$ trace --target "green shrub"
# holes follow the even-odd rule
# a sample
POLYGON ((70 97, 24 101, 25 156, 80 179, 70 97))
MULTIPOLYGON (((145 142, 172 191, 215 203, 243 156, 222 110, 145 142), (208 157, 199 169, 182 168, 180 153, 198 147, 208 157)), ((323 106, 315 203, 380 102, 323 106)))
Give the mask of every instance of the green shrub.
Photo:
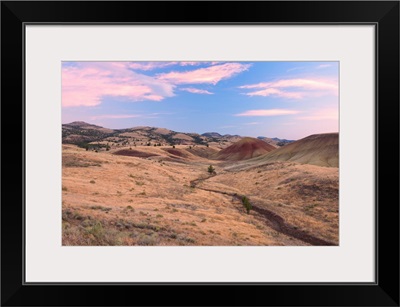
POLYGON ((208 172, 211 174, 215 174, 215 169, 211 164, 208 168, 208 172))
POLYGON ((248 197, 247 196, 243 196, 242 199, 242 203, 246 210, 247 214, 249 214, 251 209, 252 209, 252 206, 250 202, 248 197))

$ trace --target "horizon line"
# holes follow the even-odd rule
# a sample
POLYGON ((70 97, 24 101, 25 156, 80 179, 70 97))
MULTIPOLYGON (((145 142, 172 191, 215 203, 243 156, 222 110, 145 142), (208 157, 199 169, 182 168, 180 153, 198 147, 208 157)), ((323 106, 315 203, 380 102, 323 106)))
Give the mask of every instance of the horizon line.
POLYGON ((193 132, 187 132, 171 130, 171 129, 163 127, 149 126, 137 126, 122 128, 113 128, 105 127, 94 124, 84 121, 72 121, 74 122, 66 123, 62 123, 62 125, 70 125, 74 123, 82 123, 102 128, 113 130, 119 130, 132 129, 141 127, 145 128, 149 128, 166 129, 172 131, 172 132, 181 133, 195 134, 202 135, 208 133, 217 133, 222 136, 226 136, 227 135, 232 136, 247 137, 256 138, 261 137, 273 139, 273 138, 277 138, 282 140, 297 141, 309 136, 323 134, 339 134, 339 131, 335 132, 330 132, 314 133, 298 139, 290 139, 281 138, 276 136, 272 137, 269 137, 260 135, 256 137, 249 136, 236 134, 230 134, 228 133, 222 134, 218 132, 214 131, 208 131, 203 133, 193 132))

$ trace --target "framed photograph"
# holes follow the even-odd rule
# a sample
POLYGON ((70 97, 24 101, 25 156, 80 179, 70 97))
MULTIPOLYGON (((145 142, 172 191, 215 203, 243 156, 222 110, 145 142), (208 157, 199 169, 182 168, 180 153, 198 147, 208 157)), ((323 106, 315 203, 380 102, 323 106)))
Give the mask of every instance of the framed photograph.
POLYGON ((10 306, 241 305, 260 306, 399 306, 399 1, 330 2, 326 1, 192 2, 18 2, 1 2, 2 48, 2 110, 1 305, 10 306))

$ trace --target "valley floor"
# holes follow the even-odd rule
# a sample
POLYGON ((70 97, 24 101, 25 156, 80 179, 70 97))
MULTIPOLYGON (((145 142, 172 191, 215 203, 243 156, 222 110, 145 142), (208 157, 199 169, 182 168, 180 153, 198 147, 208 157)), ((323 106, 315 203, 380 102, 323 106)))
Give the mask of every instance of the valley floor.
POLYGON ((205 146, 191 149, 184 145, 178 146, 171 152, 171 146, 151 147, 143 146, 132 149, 141 153, 142 157, 115 155, 113 151, 90 152, 72 145, 63 145, 62 218, 63 245, 153 245, 162 246, 185 245, 218 246, 262 246, 339 245, 338 186, 338 168, 317 166, 287 162, 273 162, 257 164, 208 160, 205 146), (242 196, 247 196, 253 207, 248 215, 242 203, 242 196), (216 175, 210 175, 207 171, 209 165, 214 165, 216 175))

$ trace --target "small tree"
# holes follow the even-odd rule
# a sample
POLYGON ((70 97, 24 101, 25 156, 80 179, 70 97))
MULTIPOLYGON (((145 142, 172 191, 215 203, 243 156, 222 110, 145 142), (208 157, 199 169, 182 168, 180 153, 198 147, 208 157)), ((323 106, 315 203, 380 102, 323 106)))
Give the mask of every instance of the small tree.
POLYGON ((247 196, 243 196, 242 199, 242 203, 246 210, 247 214, 249 214, 251 209, 252 209, 252 206, 247 196))
POLYGON ((215 174, 215 169, 211 164, 208 168, 208 172, 211 174, 215 174))

